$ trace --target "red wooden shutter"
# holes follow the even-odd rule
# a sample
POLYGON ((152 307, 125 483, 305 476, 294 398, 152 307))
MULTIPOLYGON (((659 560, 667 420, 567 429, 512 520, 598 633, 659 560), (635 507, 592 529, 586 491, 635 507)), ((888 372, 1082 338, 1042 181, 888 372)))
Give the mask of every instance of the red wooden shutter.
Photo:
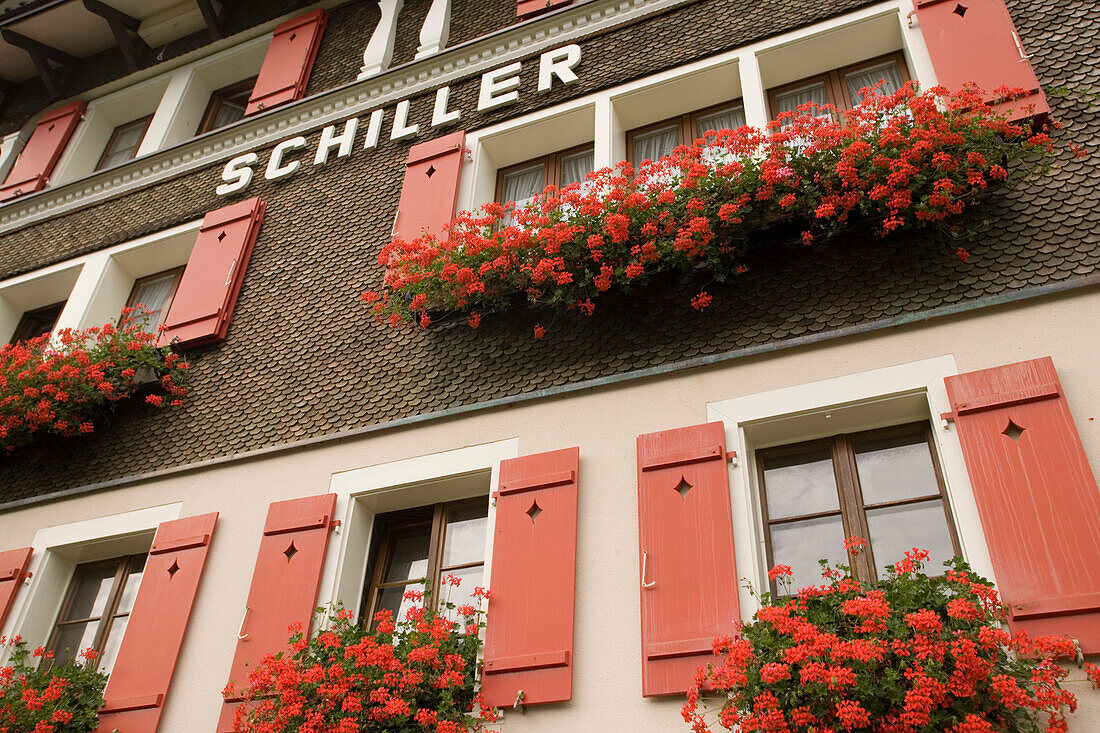
POLYGON ((579 447, 502 460, 496 508, 494 544, 490 584, 482 692, 489 706, 513 706, 521 690, 524 705, 571 700, 579 447))
POLYGON ((46 112, 38 123, 0 190, 0 201, 4 201, 45 188, 49 177, 72 135, 86 107, 86 102, 78 101, 65 106, 46 112))
POLYGON ((976 82, 986 93, 986 101, 996 100, 994 90, 1003 86, 1027 90, 1028 96, 1001 106, 1013 109, 1012 120, 1049 113, 1049 107, 1003 0, 913 0, 920 28, 933 63, 939 83, 953 91, 960 89, 966 82, 976 82))
MULTIPOLYGON (((287 649, 288 626, 298 621, 308 631, 315 607, 328 541, 334 518, 336 495, 330 493, 299 499, 271 503, 267 516, 229 678, 238 692, 247 686, 249 670, 267 654, 287 649)), ((217 731, 227 733, 233 730, 233 717, 237 704, 242 697, 227 697, 217 731)))
POLYGON ((397 215, 394 222, 393 237, 409 241, 420 236, 426 231, 437 236, 441 234, 443 225, 455 217, 459 182, 465 149, 465 131, 458 131, 442 137, 412 146, 407 159, 404 181, 397 215))
POLYGON ((157 530, 118 654, 105 691, 105 704, 100 714, 99 733, 155 733, 158 725, 206 559, 218 514, 211 513, 162 523, 157 530))
POLYGON ((195 244, 165 321, 166 328, 159 341, 162 345, 177 339, 180 346, 196 345, 223 340, 226 335, 250 256, 264 216, 265 204, 259 198, 252 198, 208 213, 203 221, 195 244))
POLYGON ((643 675, 643 696, 684 693, 692 682, 695 670, 711 659, 713 637, 722 634, 733 635, 740 620, 723 423, 717 422, 643 435, 637 438, 638 467, 643 675))
POLYGON ((573 0, 518 0, 518 16, 522 18, 530 17, 539 13, 570 4, 573 0))
POLYGON ((26 569, 32 554, 32 548, 27 547, 18 549, 0 552, 0 627, 2 627, 7 615, 10 610, 19 587, 25 576, 26 569))
POLYGON ((1064 634, 1077 638, 1085 653, 1100 653, 1100 495, 1051 359, 1047 357, 945 378, 952 411, 943 417, 955 420, 1001 595, 1009 610, 1010 625, 1037 634, 1064 634))
POLYGON ((327 22, 328 14, 324 9, 317 9, 281 24, 276 28, 245 112, 248 115, 302 98, 305 94, 308 81, 327 22))

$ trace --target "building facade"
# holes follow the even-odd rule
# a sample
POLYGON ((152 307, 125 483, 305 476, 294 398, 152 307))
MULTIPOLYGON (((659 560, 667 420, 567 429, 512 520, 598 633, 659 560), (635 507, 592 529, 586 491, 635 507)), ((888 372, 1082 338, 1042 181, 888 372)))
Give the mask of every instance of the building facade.
MULTIPOLYGON (((711 637, 751 618, 757 601, 734 577, 767 589, 769 566, 787 563, 807 583, 822 553, 841 561, 845 535, 867 536, 875 562, 858 561, 866 578, 913 546, 929 548, 935 561, 958 555, 998 584, 1019 628, 1073 635, 1087 659, 1100 653, 1100 573, 1099 414, 1100 197, 1096 159, 1060 147, 1051 170, 966 212, 968 260, 917 232, 846 239, 817 248, 783 241, 757 252, 737 280, 708 286, 713 305, 692 309, 696 278, 667 279, 631 296, 609 292, 591 317, 518 306, 469 328, 462 318, 396 331, 374 321, 359 293, 382 286, 381 247, 492 201, 518 200, 623 160, 653 159, 708 129, 758 126, 807 100, 852 107, 862 86, 972 82, 1018 86, 1081 147, 1098 145, 1100 117, 1081 91, 1096 87, 1097 30, 1088 0, 814 0, 349 0, 254 2, 48 2, 0 3, 0 76, 9 82, 0 113, 0 338, 15 340, 110 322, 130 303, 150 305, 191 365, 191 393, 173 411, 122 403, 90 436, 39 439, 0 459, 0 632, 59 647, 70 640, 99 644, 111 673, 103 731, 231 731, 221 691, 318 605, 341 603, 362 615, 399 606, 405 586, 449 573, 526 600, 497 615, 510 640, 486 652, 494 702, 505 706, 502 730, 677 730, 690 672, 708 659, 711 637), (99 589, 101 602, 76 613, 86 588, 99 589)), ((1100 701, 1072 664, 1068 686, 1081 698, 1071 731, 1100 727, 1100 701)))

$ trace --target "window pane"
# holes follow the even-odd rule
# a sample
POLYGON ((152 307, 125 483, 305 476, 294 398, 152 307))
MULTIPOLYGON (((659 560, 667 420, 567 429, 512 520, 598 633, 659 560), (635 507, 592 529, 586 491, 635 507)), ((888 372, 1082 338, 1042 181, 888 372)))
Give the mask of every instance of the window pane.
POLYGON ((664 156, 671 154, 679 142, 678 125, 672 125, 638 135, 633 137, 633 159, 636 165, 640 165, 642 161, 649 159, 655 161, 664 156))
POLYGON ((117 128, 100 164, 99 169, 108 168, 123 163, 134 158, 147 129, 149 121, 144 119, 121 126, 117 128))
POLYGON ((921 433, 904 435, 857 442, 854 446, 858 474, 864 503, 871 504, 937 494, 940 492, 925 434, 921 433))
POLYGON ((559 185, 564 187, 574 183, 582 183, 586 181, 587 174, 594 169, 594 154, 592 150, 586 151, 561 158, 561 179, 559 185))
POLYGON ((529 202, 545 188, 544 180, 545 170, 544 164, 539 164, 507 174, 504 178, 502 190, 503 203, 513 201, 519 204, 518 208, 529 202))
POLYGON ((132 609, 138 590, 143 573, 144 563, 139 567, 134 568, 129 574, 125 580, 125 584, 117 608, 116 613, 121 614, 129 613, 132 609))
MULTIPOLYGON (((142 329, 150 333, 155 333, 159 324, 161 315, 176 278, 176 273, 174 272, 157 278, 146 281, 138 285, 132 301, 136 310, 140 305, 143 310, 149 311, 149 315, 142 329)), ((143 315, 139 312, 135 312, 134 317, 140 320, 143 315)))
POLYGON ((421 530, 400 535, 395 539, 393 545, 383 582, 387 583, 402 580, 423 578, 427 572, 430 537, 430 529, 426 527, 421 530))
POLYGON ((59 620, 81 619, 101 616, 104 610, 113 585, 117 565, 108 565, 89 568, 81 568, 74 579, 76 585, 66 616, 59 620))
POLYGON ((234 123, 244 118, 245 106, 246 105, 223 99, 218 101, 218 105, 211 128, 211 130, 217 129, 234 123))
POLYGON ((791 591, 796 591, 803 586, 821 583, 821 570, 818 560, 825 557, 832 562, 847 562, 847 554, 843 548, 844 534, 841 516, 835 516, 787 523, 771 527, 773 563, 791 566, 793 573, 793 583, 790 587, 791 591))
POLYGON ((483 562, 487 524, 487 503, 449 509, 444 541, 443 568, 473 562, 483 562))
POLYGON ((55 660, 59 665, 75 658, 82 651, 91 647, 98 628, 98 620, 85 623, 68 625, 60 628, 53 650, 55 654, 55 660))
POLYGON ((697 117, 696 136, 701 139, 709 131, 734 130, 746 124, 743 108, 736 107, 697 117))
POLYGON ((782 456, 764 458, 764 481, 769 519, 776 519, 839 510, 839 503, 830 450, 825 446, 782 456))
POLYGON ((889 95, 900 89, 903 83, 898 66, 895 60, 866 69, 850 73, 845 75, 846 85, 852 104, 857 104, 861 101, 860 90, 866 87, 872 87, 880 81, 883 82, 876 92, 880 95, 889 95))
MULTIPOLYGON (((405 590, 416 590, 423 591, 424 587, 421 582, 404 586, 399 586, 382 589, 379 594, 379 600, 376 612, 389 609, 395 622, 404 618, 408 609, 421 606, 421 602, 404 599, 405 590)), ((375 626, 372 618, 371 625, 375 626)))
POLYGON ((128 623, 128 616, 123 616, 113 620, 107 639, 105 641, 103 650, 98 667, 99 672, 110 673, 119 650, 120 645, 128 623))
POLYGON ((811 102, 815 102, 821 106, 829 102, 825 84, 821 81, 804 87, 776 94, 777 113, 788 112, 796 112, 799 106, 811 102))
POLYGON ((942 574, 942 562, 955 556, 942 501, 932 500, 913 504, 868 510, 866 514, 871 543, 877 568, 881 576, 881 568, 903 559, 905 552, 915 547, 929 551, 930 559, 924 569, 931 575, 942 574))
MULTIPOLYGON (((440 603, 449 602, 454 603, 456 607, 468 604, 477 607, 473 594, 475 587, 483 585, 484 570, 482 566, 477 566, 459 570, 449 571, 444 571, 442 576, 452 575, 461 579, 460 585, 456 587, 440 582, 440 603)), ((456 614, 455 619, 459 618, 456 614)))

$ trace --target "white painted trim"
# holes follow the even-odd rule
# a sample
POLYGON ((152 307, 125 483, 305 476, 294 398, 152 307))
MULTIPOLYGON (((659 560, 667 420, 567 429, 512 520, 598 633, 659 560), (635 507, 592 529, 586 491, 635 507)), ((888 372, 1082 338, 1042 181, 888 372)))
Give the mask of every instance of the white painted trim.
MULTIPOLYGON (((329 489, 337 494, 336 515, 342 520, 337 546, 329 551, 318 596, 318 605, 341 602, 356 613, 362 596, 375 513, 364 504, 369 501, 384 499, 391 503, 416 502, 407 504, 409 508, 427 503, 411 498, 411 492, 433 482, 467 475, 488 473, 489 479, 486 485, 486 497, 497 488, 500 461, 518 456, 518 438, 504 440, 386 463, 333 474, 329 489)), ((485 580, 490 578, 495 504, 490 500, 485 549, 485 580)))
POLYGON ((179 518, 182 511, 182 501, 170 504, 162 505, 44 528, 37 531, 31 543, 33 551, 28 569, 31 574, 29 586, 25 585, 18 590, 6 624, 0 631, 2 635, 22 634, 32 648, 46 643, 76 564, 80 559, 77 555, 93 545, 121 541, 147 534, 149 544, 159 524, 179 518))
MULTIPOLYGON (((748 578, 758 590, 768 586, 763 527, 760 519, 753 444, 749 435, 754 425, 784 420, 796 425, 809 415, 839 408, 891 399, 920 397, 926 400, 927 417, 937 429, 933 431, 946 489, 964 558, 976 572, 990 578, 995 578, 958 436, 952 425, 941 420, 938 415, 950 409, 943 378, 959 373, 953 356, 946 355, 909 363, 707 404, 707 420, 724 422, 728 450, 736 450, 739 460, 730 469, 731 504, 733 511, 735 549, 739 576, 748 578)), ((759 605, 746 589, 740 588, 742 619, 749 620, 759 605)))

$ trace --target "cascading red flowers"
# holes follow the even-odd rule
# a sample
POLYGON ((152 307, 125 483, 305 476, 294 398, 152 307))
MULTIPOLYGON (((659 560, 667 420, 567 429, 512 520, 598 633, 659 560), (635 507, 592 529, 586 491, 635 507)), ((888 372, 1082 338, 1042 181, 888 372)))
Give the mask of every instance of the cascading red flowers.
MULTIPOLYGON (((655 273, 707 269, 718 282, 745 272, 744 256, 760 229, 787 222, 802 222, 801 242, 812 246, 848 229, 857 218, 873 225, 884 236, 899 229, 940 226, 976 203, 991 183, 1020 180, 1047 167, 1053 144, 1047 133, 1031 134, 982 103, 983 92, 974 85, 952 94, 940 86, 920 93, 912 82, 890 96, 867 90, 860 106, 844 112, 810 103, 783 114, 764 131, 749 127, 713 132, 659 160, 642 162, 637 169, 625 162, 590 174, 586 182, 559 189, 551 185, 528 206, 487 204, 478 212, 462 212, 445 227, 445 235, 393 241, 383 248, 378 260, 386 269, 382 288, 362 294, 378 319, 393 326, 418 322, 424 329, 433 322, 427 311, 472 311, 466 322, 476 329, 484 314, 510 307, 517 297, 562 311, 576 309, 590 315, 600 294, 616 288, 628 291, 646 284, 655 273)), ((703 290, 691 302, 699 311, 711 304, 712 295, 703 290)), ((959 246, 956 253, 963 263, 970 255, 959 246)), ((1001 89, 1004 98, 1021 91, 1001 89)))
POLYGON ((157 335, 144 331, 142 323, 128 307, 119 323, 79 330, 63 329, 57 333, 0 347, 0 445, 7 453, 45 433, 68 436, 94 432, 97 419, 117 402, 133 395, 139 388, 139 376, 158 381, 162 394, 146 394, 145 401, 156 408, 180 406, 187 391, 189 364, 168 347, 156 347, 157 335))
MULTIPOLYGON (((961 559, 947 562, 944 576, 930 577, 922 571, 929 554, 914 547, 876 583, 853 580, 847 566, 822 563, 824 584, 802 588, 796 595, 760 595, 761 608, 737 639, 717 637, 713 649, 719 660, 698 671, 682 715, 697 733, 709 731, 712 724, 745 732, 826 733, 853 731, 864 733, 1053 733, 1066 730, 1065 712, 1076 709, 1076 698, 1059 684, 1067 672, 1055 659, 1076 656, 1076 646, 1068 637, 1030 637, 1023 630, 1011 635, 1001 628, 1002 608, 992 584, 971 571, 961 559), (705 705, 709 694, 717 695, 713 710, 705 705)), ((867 543, 850 537, 844 546, 856 555, 867 543)), ((789 568, 770 574, 785 591, 789 568)), ((1100 669, 1086 664, 1086 674, 1100 687, 1100 669)))
POLYGON ((0 647, 7 646, 11 649, 8 665, 0 666, 0 733, 89 733, 99 728, 98 711, 104 702, 103 693, 107 676, 93 669, 90 663, 97 653, 88 649, 63 665, 55 662, 53 653, 40 647, 30 652, 19 636, 9 640, 0 636, 0 647))
MULTIPOLYGON (((483 614, 480 605, 444 603, 435 611, 430 594, 410 589, 403 598, 409 606, 403 618, 395 622, 390 611, 378 611, 371 628, 364 628, 345 609, 330 611, 321 631, 309 637, 299 627, 291 627, 290 654, 267 655, 250 674, 244 702, 238 707, 233 728, 240 733, 396 733, 414 730, 455 733, 484 730, 484 723, 496 721, 496 712, 480 702, 477 670, 483 614)), ((440 592, 446 594, 448 586, 459 586, 461 579, 446 575, 440 592)), ((477 587, 472 595, 476 603, 488 598, 489 591, 477 587)), ((234 691, 228 685, 226 696, 234 691)))

